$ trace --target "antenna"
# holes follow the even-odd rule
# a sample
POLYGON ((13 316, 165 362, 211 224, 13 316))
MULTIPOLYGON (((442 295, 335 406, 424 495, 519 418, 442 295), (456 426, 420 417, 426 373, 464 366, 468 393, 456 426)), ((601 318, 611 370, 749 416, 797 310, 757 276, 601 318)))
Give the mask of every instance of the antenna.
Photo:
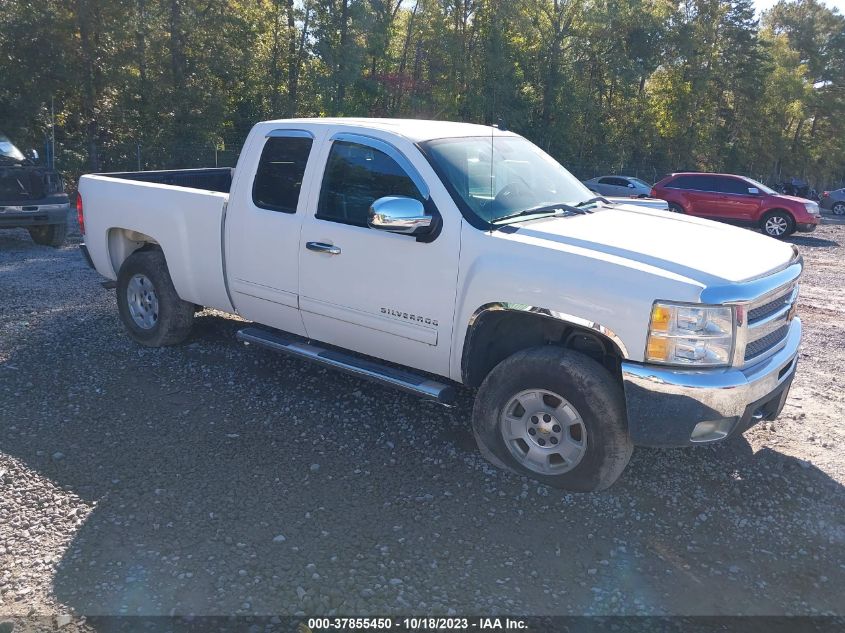
POLYGON ((494 135, 496 126, 491 124, 491 141, 490 164, 490 177, 489 181, 490 191, 490 206, 491 212, 490 217, 491 233, 492 231, 492 225, 493 203, 495 199, 494 184, 494 135))
MULTIPOLYGON (((507 131, 503 118, 500 115, 496 117, 496 123, 491 125, 491 142, 490 165, 490 204, 492 209, 492 204, 495 199, 494 184, 494 139, 496 130, 503 131, 507 131)), ((490 230, 492 233, 492 219, 490 222, 490 230)))

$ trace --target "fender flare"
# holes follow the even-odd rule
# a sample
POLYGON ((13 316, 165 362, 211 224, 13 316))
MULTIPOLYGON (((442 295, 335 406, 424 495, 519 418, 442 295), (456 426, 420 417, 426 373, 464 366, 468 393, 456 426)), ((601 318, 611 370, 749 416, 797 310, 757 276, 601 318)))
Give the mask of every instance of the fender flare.
POLYGON ((563 312, 542 307, 510 302, 491 302, 483 305, 474 311, 469 319, 463 341, 461 356, 461 373, 465 379, 472 345, 473 332, 485 315, 496 312, 508 312, 539 316, 566 325, 589 331, 596 334, 612 346, 620 359, 624 360, 629 358, 628 350, 621 338, 610 328, 600 323, 563 312))

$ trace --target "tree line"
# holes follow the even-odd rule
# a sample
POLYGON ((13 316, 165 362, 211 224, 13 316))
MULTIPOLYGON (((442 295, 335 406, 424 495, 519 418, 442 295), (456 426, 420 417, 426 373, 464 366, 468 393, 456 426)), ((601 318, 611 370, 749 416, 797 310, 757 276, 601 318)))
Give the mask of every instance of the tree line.
POLYGON ((747 174, 772 183, 793 175, 806 178, 820 188, 843 183, 845 168, 845 17, 815 0, 780 1, 758 19, 751 0, 227 0, 0 0, 0 128, 23 145, 40 147, 54 125, 57 167, 71 173, 132 167, 176 167, 196 165, 199 147, 237 151, 250 126, 261 119, 295 116, 372 116, 433 118, 504 124, 541 146, 580 176, 635 167, 655 179, 667 172, 684 169, 716 170, 747 174))

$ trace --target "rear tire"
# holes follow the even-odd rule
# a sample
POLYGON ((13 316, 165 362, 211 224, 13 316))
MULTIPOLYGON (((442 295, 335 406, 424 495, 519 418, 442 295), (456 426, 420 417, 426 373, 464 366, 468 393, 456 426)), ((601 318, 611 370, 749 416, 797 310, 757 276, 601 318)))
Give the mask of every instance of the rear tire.
POLYGON ((192 329, 195 307, 193 303, 183 301, 177 294, 172 282, 163 253, 157 250, 135 252, 126 259, 120 269, 117 281, 116 296, 120 317, 130 337, 140 344, 151 347, 174 345, 183 342, 189 335, 192 329))
POLYGON ((59 223, 39 226, 29 227, 28 231, 32 239, 36 244, 48 246, 56 248, 62 246, 65 242, 67 234, 67 223, 59 223))
POLYGON ((832 214, 840 216, 845 215, 845 202, 836 202, 832 207, 832 214))
POLYGON ((473 413, 473 431, 482 455, 495 465, 554 487, 584 492, 604 489, 613 484, 627 465, 634 447, 628 433, 622 388, 606 369, 590 358, 577 352, 553 346, 543 346, 520 351, 506 359, 494 368, 482 383, 476 398, 473 413))
POLYGON ((795 232, 795 222, 793 217, 788 213, 784 211, 774 211, 765 215, 761 221, 761 228, 764 233, 769 236, 778 239, 784 238, 795 232))
POLYGON ((668 206, 670 211, 675 213, 684 214, 685 214, 685 210, 679 204, 675 203, 669 203, 668 206))

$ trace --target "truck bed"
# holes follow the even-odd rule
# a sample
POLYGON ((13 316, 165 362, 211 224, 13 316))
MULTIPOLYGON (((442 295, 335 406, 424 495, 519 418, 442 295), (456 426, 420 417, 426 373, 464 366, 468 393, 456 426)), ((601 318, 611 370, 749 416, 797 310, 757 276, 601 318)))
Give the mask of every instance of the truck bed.
POLYGON ((232 181, 233 168, 199 168, 197 169, 163 170, 103 173, 98 175, 121 179, 177 186, 224 193, 229 193, 232 181))
POLYGON ((143 242, 156 244, 164 253, 173 283, 180 297, 187 301, 227 311, 233 311, 225 285, 222 243, 222 229, 232 171, 227 169, 113 173, 82 176, 79 189, 84 204, 85 242, 93 263, 99 273, 109 279, 116 279, 121 263, 143 242))

